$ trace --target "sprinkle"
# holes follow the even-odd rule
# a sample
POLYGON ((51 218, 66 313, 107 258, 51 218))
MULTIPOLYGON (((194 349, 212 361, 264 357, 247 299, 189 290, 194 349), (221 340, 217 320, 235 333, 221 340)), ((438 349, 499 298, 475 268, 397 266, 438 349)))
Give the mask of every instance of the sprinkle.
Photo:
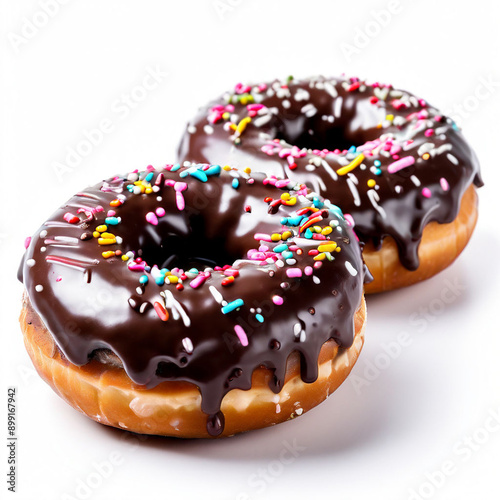
POLYGON ((237 299, 233 301, 222 307, 221 310, 223 314, 226 314, 233 311, 238 308, 243 306, 245 302, 241 299, 237 299))
POLYGON ((415 163, 415 159, 412 155, 407 157, 403 158, 394 162, 389 165, 387 169, 390 174, 395 173, 414 164, 415 163))
POLYGON ((112 238, 98 238, 98 244, 101 245, 109 245, 117 243, 116 238, 114 237, 112 238))
POLYGON ((233 178, 232 182, 232 186, 234 189, 238 189, 239 185, 239 180, 237 178, 233 178))
POLYGON ((35 286, 35 290, 38 292, 42 292, 43 290, 43 286, 40 284, 39 284, 35 286))
POLYGON ((449 190, 449 185, 446 179, 441 177, 440 182, 441 187, 445 192, 449 190))
POLYGON ((65 221, 71 224, 74 224, 80 222, 80 218, 69 212, 66 212, 63 217, 65 221))
POLYGON ((287 250, 288 250, 288 245, 283 243, 284 244, 280 244, 274 247, 273 252, 277 253, 281 253, 287 250))
POLYGON ((184 339, 183 337, 182 343, 184 350, 189 354, 191 354, 192 353, 194 349, 193 344, 190 338, 189 337, 185 337, 184 339))
POLYGON ((98 226, 97 226, 96 230, 97 232, 102 233, 106 231, 107 230, 107 226, 105 225, 100 225, 98 226))
POLYGON ((158 225, 158 219, 155 213, 151 212, 148 212, 146 215, 146 220, 153 225, 158 225))
POLYGON ((280 296, 276 295, 275 294, 272 298, 273 303, 276 305, 282 305, 284 303, 284 299, 280 296))
POLYGON ((121 218, 119 217, 107 217, 105 220, 106 224, 111 225, 116 225, 120 223, 121 222, 121 218))
POLYGON ((432 193, 431 192, 429 188, 426 187, 422 189, 422 195, 427 198, 430 198, 432 193))
POLYGON ((225 278, 221 281, 221 285, 224 286, 228 286, 234 283, 235 278, 233 277, 235 276, 227 276, 229 277, 225 278))
POLYGON ((357 271, 349 261, 346 261, 345 264, 345 266, 348 271, 352 276, 356 276, 358 273, 357 271))
POLYGON ((304 270, 304 274, 307 276, 311 276, 313 273, 313 268, 310 266, 306 266, 304 270))
POLYGON ((286 273, 289 278, 298 278, 302 277, 302 270, 299 268, 290 268, 286 270, 286 273))
POLYGON ((269 234, 261 233, 255 233, 254 235, 254 239, 258 241, 264 241, 271 242, 272 240, 271 236, 269 234))
POLYGON ((209 277, 203 273, 201 273, 189 283, 192 288, 195 289, 199 288, 207 279, 209 277))
POLYGON ((143 275, 139 278, 139 282, 142 284, 147 284, 149 280, 149 279, 147 275, 143 275))
POLYGON ((361 153, 355 158, 347 165, 343 167, 336 171, 338 175, 344 175, 350 172, 360 165, 364 159, 366 157, 361 153))
POLYGON ((331 252, 335 251, 336 247, 337 247, 337 243, 333 242, 325 244, 323 244, 318 246, 318 251, 321 252, 331 252))
POLYGON ((154 308, 159 318, 163 321, 167 321, 169 317, 169 313, 168 312, 160 302, 156 301, 154 304, 154 308))
POLYGON ((237 336, 243 346, 247 346, 248 344, 248 338, 243 328, 239 325, 235 325, 234 329, 237 336))
POLYGON ((36 263, 34 259, 29 259, 26 261, 26 265, 29 267, 33 267, 35 264, 36 263))
POLYGON ((221 293, 212 285, 210 285, 209 290, 214 298, 216 302, 220 304, 223 300, 223 297, 221 293))
POLYGON ((164 208, 160 207, 158 207, 155 211, 157 216, 159 217, 163 217, 165 214, 166 213, 164 208))
POLYGON ((260 314, 256 314, 255 317, 260 323, 263 323, 264 321, 264 317, 260 314))
POLYGON ((113 251, 104 251, 106 252, 102 252, 102 254, 103 258, 107 259, 111 257, 115 256, 115 252, 113 251))

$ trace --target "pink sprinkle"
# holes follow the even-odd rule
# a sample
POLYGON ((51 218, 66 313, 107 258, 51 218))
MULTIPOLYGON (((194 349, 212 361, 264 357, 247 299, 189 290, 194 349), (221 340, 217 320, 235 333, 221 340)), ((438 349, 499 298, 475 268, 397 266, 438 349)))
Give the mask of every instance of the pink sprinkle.
POLYGON ((69 212, 66 212, 63 217, 65 221, 72 224, 76 223, 80 221, 80 218, 69 212))
POLYGON ((243 346, 247 346, 248 344, 248 338, 243 328, 239 325, 235 325, 234 329, 237 336, 243 346))
POLYGON ((272 240, 270 235, 269 234, 261 233, 255 233, 254 235, 254 239, 258 241, 262 240, 263 241, 271 242, 272 240))
POLYGON ((353 218, 351 214, 344 213, 344 218, 350 227, 354 227, 355 225, 354 219, 353 218))
POLYGON ((444 192, 449 190, 449 185, 446 179, 445 178, 441 178, 440 180, 440 184, 444 192))
POLYGON ((95 207, 95 212, 99 212, 98 213, 103 211, 105 209, 100 205, 99 205, 95 207))
POLYGON ((116 211, 114 210, 108 210, 107 215, 109 217, 115 216, 116 215, 116 211))
POLYGON ((175 190, 179 192, 181 192, 187 189, 187 183, 183 182, 175 182, 174 187, 175 190))
POLYGON ((166 212, 165 212, 164 208, 160 207, 159 206, 156 210, 156 214, 158 217, 162 217, 164 216, 166 212))
POLYGON ((176 191, 176 203, 178 210, 182 211, 185 207, 185 201, 183 196, 181 192, 180 191, 176 191))
POLYGON ((431 192, 429 188, 426 187, 422 189, 422 195, 427 198, 430 198, 431 196, 431 192))
POLYGON ((156 215, 152 212, 148 212, 146 215, 146 220, 153 225, 158 225, 158 220, 156 215))
POLYGON ((313 273, 313 268, 311 266, 307 266, 304 270, 304 272, 307 276, 311 276, 313 273))
POLYGON ((284 299, 280 296, 276 295, 275 294, 272 298, 273 303, 276 305, 282 305, 284 303, 284 299))
POLYGON ((59 276, 56 278, 56 282, 60 282, 62 280, 62 276, 59 276))
POLYGON ((397 172, 414 164, 415 163, 415 159, 412 155, 407 157, 403 158, 392 163, 388 166, 388 172, 392 174, 397 172))
POLYGON ((434 130, 430 128, 428 129, 424 132, 424 134, 426 137, 430 137, 434 134, 434 130))
POLYGON ((275 183, 275 187, 279 188, 283 188, 287 186, 290 182, 290 180, 289 179, 285 179, 283 180, 279 180, 275 183))
POLYGON ((208 277, 205 274, 201 273, 199 275, 190 282, 190 286, 194 289, 198 288, 199 287, 205 282, 208 277))
POLYGON ((24 242, 25 249, 27 249, 29 246, 31 241, 31 237, 27 236, 24 242))
POLYGON ((302 277, 302 270, 299 268, 290 268, 286 270, 286 273, 289 278, 298 278, 302 277))

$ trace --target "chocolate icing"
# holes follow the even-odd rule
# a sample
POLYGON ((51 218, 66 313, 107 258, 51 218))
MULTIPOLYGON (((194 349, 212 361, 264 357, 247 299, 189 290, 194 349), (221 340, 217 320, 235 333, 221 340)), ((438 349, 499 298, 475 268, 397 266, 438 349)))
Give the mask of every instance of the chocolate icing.
POLYGON ((457 216, 462 195, 472 182, 478 187, 482 185, 477 158, 452 120, 441 115, 436 109, 409 93, 386 85, 370 84, 357 79, 317 77, 298 81, 293 79, 252 86, 237 85, 234 91, 225 94, 202 109, 188 125, 179 147, 179 160, 201 162, 225 161, 237 167, 249 167, 268 174, 294 179, 305 183, 318 193, 335 200, 344 212, 353 216, 356 226, 355 230, 362 243, 373 242, 378 249, 385 236, 392 236, 397 243, 401 263, 410 270, 418 268, 418 248, 424 227, 430 222, 449 223, 457 216), (344 175, 337 172, 361 153, 365 156, 361 165, 344 175), (413 164, 392 173, 395 161, 409 157, 413 164), (376 186, 370 187, 367 183, 375 180, 376 186))
MULTIPOLYGON (((322 241, 293 238, 302 253, 294 251, 294 261, 283 262, 283 266, 247 259, 247 252, 263 243, 272 249, 279 243, 256 241, 255 233, 280 233, 291 228, 281 225, 282 218, 291 216, 300 208, 312 206, 313 202, 290 188, 280 189, 262 175, 231 171, 212 176, 205 183, 190 175, 181 179, 185 168, 170 172, 170 167, 126 176, 108 179, 75 195, 46 221, 31 239, 20 267, 20 278, 24 283, 32 305, 69 361, 82 366, 98 351, 109 348, 118 356, 131 380, 150 388, 165 380, 189 381, 199 387, 202 397, 202 409, 207 415, 207 429, 213 436, 222 432, 224 420, 220 407, 223 396, 233 388, 250 389, 253 370, 263 365, 275 372, 270 388, 278 393, 283 385, 288 355, 295 351, 300 352, 303 381, 312 382, 318 377, 318 355, 323 343, 332 338, 344 349, 352 345, 354 334, 353 316, 362 298, 364 273, 359 244, 337 208, 327 204, 319 211, 325 218, 314 224, 321 227, 338 224, 327 237, 340 246, 341 252, 332 252, 333 260, 315 261, 308 251, 316 248, 322 241), (183 280, 184 290, 179 290, 175 284, 157 285, 151 272, 134 272, 128 267, 132 260, 137 264, 139 255, 149 265, 202 269, 228 264, 240 273, 229 287, 220 285, 227 276, 221 270, 212 270, 207 280, 195 290, 190 285, 191 279, 183 280), (109 231, 116 237, 117 243, 101 246, 93 234, 100 225, 105 224, 109 209, 114 209, 119 222, 99 234, 104 239, 109 231), (241 298, 245 304, 238 309, 224 314, 210 287, 215 287, 228 303, 241 298), (185 206, 181 211, 173 185, 181 180, 188 185, 182 193, 185 206), (156 192, 136 194, 130 191, 137 183, 147 185, 146 175, 156 192), (307 265, 312 272, 299 278, 288 278, 287 269, 305 269, 307 265), (297 205, 291 206, 275 201, 288 192, 298 198, 297 205), (157 226, 146 221, 146 214, 155 212, 161 206, 166 214, 157 218, 157 226), (236 324, 242 328, 248 339, 246 347, 235 332, 236 324), (135 252, 135 257, 126 262, 121 257, 129 251, 135 252), (275 294, 285 299, 282 306, 272 302, 275 294), (140 285, 138 278, 143 275, 149 276, 149 283, 140 285), (169 312, 168 321, 160 320, 160 313, 169 312), (114 256, 103 258, 105 251, 118 252, 114 256), (115 204, 118 196, 123 204, 114 208, 110 204, 115 204)), ((320 209, 323 203, 313 200, 320 209)))

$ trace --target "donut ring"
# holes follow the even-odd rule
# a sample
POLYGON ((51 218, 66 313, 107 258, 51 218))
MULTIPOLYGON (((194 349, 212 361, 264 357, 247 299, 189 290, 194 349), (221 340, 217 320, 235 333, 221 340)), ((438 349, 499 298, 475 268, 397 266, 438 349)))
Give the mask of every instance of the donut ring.
POLYGON ((268 174, 297 180, 327 198, 331 197, 342 210, 354 218, 356 233, 364 247, 363 255, 375 280, 365 288, 367 293, 395 289, 428 278, 451 264, 470 238, 477 218, 477 198, 470 192, 462 203, 466 191, 482 185, 477 158, 453 122, 423 100, 407 92, 376 83, 370 84, 355 78, 328 79, 319 77, 302 80, 292 79, 251 86, 239 84, 234 89, 203 108, 188 125, 179 147, 179 160, 206 162, 224 160, 237 167, 248 166, 268 174), (464 211, 459 217, 461 202, 464 211))
POLYGON ((21 319, 26 347, 39 373, 68 403, 99 422, 137 432, 183 437, 215 437, 271 425, 301 414, 325 399, 347 376, 361 350, 366 313, 363 298, 364 267, 359 246, 347 221, 338 208, 298 183, 206 164, 183 167, 177 165, 131 173, 126 177, 115 177, 76 194, 29 239, 19 274, 27 289, 21 319))

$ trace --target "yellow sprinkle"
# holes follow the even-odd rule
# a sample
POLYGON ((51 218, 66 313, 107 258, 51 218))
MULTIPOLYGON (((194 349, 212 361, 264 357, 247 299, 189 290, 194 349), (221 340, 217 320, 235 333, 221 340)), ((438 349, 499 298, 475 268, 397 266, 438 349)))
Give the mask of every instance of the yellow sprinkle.
POLYGON ((115 238, 99 238, 98 240, 98 244, 101 245, 109 245, 117 243, 115 238))
POLYGON ((422 157, 424 160, 428 160, 430 158, 430 154, 428 153, 424 153, 422 157))
POLYGON ((292 235, 293 234, 289 231, 284 231, 281 236, 282 240, 284 241, 291 237, 292 235))
POLYGON ((178 283, 178 279, 179 280, 177 276, 173 275, 169 275, 168 277, 167 275, 167 278, 169 282, 174 284, 178 283))
POLYGON ((325 259, 326 255, 323 253, 321 253, 317 255, 313 258, 315 261, 320 261, 325 259))
POLYGON ((246 174, 250 174, 251 173, 251 169, 250 167, 246 167, 244 170, 244 171, 246 174))
POLYGON ((104 251, 106 252, 102 252, 102 256, 106 259, 111 257, 115 255, 115 252, 113 251, 104 251))
POLYGON ((357 157, 352 160, 349 164, 345 166, 340 168, 337 172, 338 175, 344 175, 350 172, 360 165, 365 158, 364 154, 359 154, 357 157))
POLYGON ((239 135, 241 135, 247 126, 251 121, 251 118, 249 117, 245 117, 239 122, 236 129, 236 133, 239 135))
POLYGON ((107 225, 100 225, 95 229, 100 233, 105 232, 107 229, 107 225))
POLYGON ((313 226, 312 230, 313 229, 316 233, 321 233, 322 228, 319 226, 313 226))
POLYGON ((231 167, 227 165, 226 164, 223 168, 223 170, 228 171, 232 170, 231 169, 231 167))
POLYGON ((129 257, 127 255, 123 254, 122 254, 121 258, 124 262, 125 261, 129 260, 129 257))
POLYGON ((281 199, 285 201, 289 200, 290 198, 290 194, 288 193, 284 193, 281 195, 281 199))
POLYGON ((102 237, 100 238, 111 239, 116 238, 114 234, 106 232, 103 232, 100 236, 102 237))
POLYGON ((376 181, 374 179, 370 179, 367 181, 367 185, 371 188, 372 188, 376 185, 376 181))
POLYGON ((338 246, 335 250, 338 254, 341 250, 341 247, 338 246))
POLYGON ((145 190, 146 194, 149 194, 153 192, 152 188, 151 187, 147 187, 145 190))
POLYGON ((98 231, 94 231, 93 234, 94 237, 96 238, 100 237, 100 233, 98 231))
POLYGON ((271 239, 273 242, 280 241, 282 237, 280 234, 275 233, 271 235, 271 239))
POLYGON ((332 227, 328 226, 327 226, 322 229, 321 234, 326 235, 330 234, 333 230, 332 227))
POLYGON ((222 114, 222 118, 225 120, 228 120, 230 116, 230 113, 229 112, 225 112, 222 114))
POLYGON ((337 248, 337 244, 334 242, 329 242, 331 243, 322 244, 318 246, 318 251, 321 252, 333 252, 337 248))
POLYGON ((394 120, 394 116, 393 114, 389 114, 386 116, 386 120, 390 121, 394 120))

